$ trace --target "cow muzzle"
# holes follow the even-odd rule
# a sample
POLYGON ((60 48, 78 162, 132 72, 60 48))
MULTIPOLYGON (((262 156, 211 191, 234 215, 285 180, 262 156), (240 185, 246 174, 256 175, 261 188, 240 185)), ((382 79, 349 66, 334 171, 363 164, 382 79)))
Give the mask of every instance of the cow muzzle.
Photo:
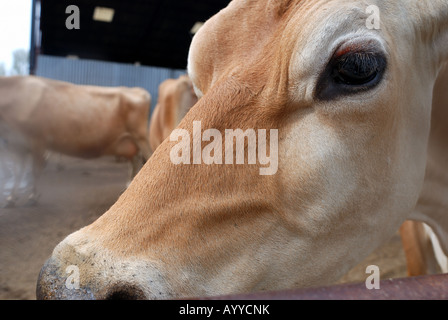
MULTIPOLYGON (((71 283, 72 279, 69 279, 65 276, 61 274, 59 264, 54 259, 50 258, 45 263, 40 272, 37 283, 36 294, 36 298, 39 300, 94 300, 95 297, 91 289, 87 287, 81 288, 75 283, 71 283)), ((77 280, 75 276, 73 280, 77 280)))
MULTIPOLYGON (((46 261, 39 274, 36 290, 36 298, 39 300, 138 300, 149 299, 139 285, 138 280, 134 278, 135 274, 127 274, 125 271, 126 267, 108 264, 105 265, 77 254, 75 261, 78 263, 72 264, 67 263, 66 259, 60 260, 58 255, 54 255, 46 261), (101 265, 101 268, 95 268, 96 265, 101 265), (85 262, 80 264, 80 260, 85 262), (119 273, 120 277, 116 276, 119 273)), ((107 261, 102 258, 102 262, 107 261)))
POLYGON ((76 266, 69 266, 65 268, 54 258, 50 258, 45 263, 40 272, 37 283, 36 292, 36 298, 39 300, 141 300, 147 298, 143 292, 138 286, 121 281, 111 281, 106 284, 95 283, 81 284, 80 272, 76 266))

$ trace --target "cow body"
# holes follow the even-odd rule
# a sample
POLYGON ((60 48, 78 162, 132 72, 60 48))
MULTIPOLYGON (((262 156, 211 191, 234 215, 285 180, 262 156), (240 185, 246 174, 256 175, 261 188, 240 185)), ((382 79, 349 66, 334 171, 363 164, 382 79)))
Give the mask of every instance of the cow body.
POLYGON ((158 102, 153 112, 150 123, 149 130, 149 139, 152 152, 169 136, 172 131, 179 123, 185 115, 197 101, 191 81, 187 76, 181 76, 177 79, 168 79, 161 83, 159 87, 159 93, 158 102))
MULTIPOLYGON (((430 166, 437 172, 446 172, 446 159, 441 151, 448 140, 438 139, 448 126, 431 131, 431 118, 435 84, 447 71, 443 67, 448 59, 448 3, 443 0, 362 1, 342 0, 236 0, 209 20, 194 37, 189 53, 189 73, 200 100, 187 114, 176 128, 190 136, 200 136, 194 129, 194 121, 201 121, 202 130, 218 130, 223 137, 227 129, 278 130, 278 171, 272 175, 259 175, 263 163, 236 165, 196 163, 174 165, 169 155, 178 142, 167 139, 161 144, 118 201, 94 223, 70 235, 58 245, 41 271, 37 288, 37 298, 176 298, 316 286, 334 282, 391 237, 408 218, 427 222, 435 230, 444 251, 448 252, 447 182, 443 180, 434 180, 440 188, 433 192, 431 178, 425 171, 430 166), (77 291, 66 289, 64 270, 71 265, 79 267, 81 289, 77 291), (370 29, 365 25, 369 17, 367 6, 376 5, 381 13, 381 29, 370 29), (439 146, 433 157, 426 152, 433 142, 439 146), (420 198, 425 208, 415 209, 420 198)), ((192 148, 207 150, 207 138, 192 148)))
POLYGON ((147 124, 150 102, 150 96, 145 90, 138 88, 111 88, 92 86, 81 86, 65 82, 30 76, 28 77, 6 77, 0 78, 0 95, 2 99, 0 106, 0 120, 4 127, 8 126, 8 135, 5 139, 11 152, 19 153, 24 156, 28 154, 32 156, 34 176, 37 178, 44 162, 44 152, 48 150, 72 156, 84 158, 93 158, 105 155, 112 155, 124 157, 135 162, 133 172, 134 176, 137 171, 137 157, 140 151, 146 160, 150 154, 147 136, 147 124), (20 151, 18 150, 17 136, 21 136, 20 151))

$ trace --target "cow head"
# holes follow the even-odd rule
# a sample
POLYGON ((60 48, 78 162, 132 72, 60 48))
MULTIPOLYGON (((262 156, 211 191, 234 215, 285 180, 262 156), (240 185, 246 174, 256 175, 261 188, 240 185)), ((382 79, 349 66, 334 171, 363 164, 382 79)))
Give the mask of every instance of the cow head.
MULTIPOLYGON (((260 174, 263 163, 244 164, 206 163, 188 158, 190 164, 174 164, 171 156, 179 141, 165 140, 116 203, 94 223, 69 236, 56 247, 40 274, 37 291, 38 298, 167 298, 209 295, 310 286, 332 283, 393 235, 415 206, 423 181, 425 169, 425 153, 429 132, 433 87, 442 63, 447 60, 448 8, 446 1, 410 1, 236 0, 208 21, 194 38, 189 55, 189 72, 200 100, 190 111, 177 128, 193 138, 212 128, 223 134, 228 129, 279 131, 277 136, 268 133, 265 139, 278 138, 273 144, 267 143, 267 153, 278 153, 278 168, 269 174, 260 174), (370 20, 375 11, 379 11, 380 30, 370 20), (200 121, 201 129, 194 132, 194 121, 200 121), (79 290, 72 282, 74 274, 79 281, 79 290)), ((205 149, 209 142, 204 138, 199 148, 205 149)), ((229 147, 222 142, 222 151, 229 147)))

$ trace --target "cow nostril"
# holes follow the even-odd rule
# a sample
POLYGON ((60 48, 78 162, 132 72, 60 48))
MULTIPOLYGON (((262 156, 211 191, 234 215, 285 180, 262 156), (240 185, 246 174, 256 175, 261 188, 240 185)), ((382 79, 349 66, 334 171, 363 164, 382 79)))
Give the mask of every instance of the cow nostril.
POLYGON ((142 300, 146 298, 142 290, 134 286, 126 285, 123 286, 115 287, 106 295, 105 300, 142 300))
POLYGON ((121 291, 116 291, 110 294, 106 297, 106 300, 138 300, 136 296, 133 294, 126 291, 125 291, 119 290, 121 291))

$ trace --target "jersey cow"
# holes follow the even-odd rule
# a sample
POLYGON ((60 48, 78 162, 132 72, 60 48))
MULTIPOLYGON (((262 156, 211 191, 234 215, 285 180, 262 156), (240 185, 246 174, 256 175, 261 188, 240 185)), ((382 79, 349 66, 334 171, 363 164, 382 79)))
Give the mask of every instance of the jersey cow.
POLYGON ((148 299, 205 296, 323 285, 333 283, 393 235, 406 219, 423 221, 434 229, 444 251, 448 253, 448 171, 446 84, 443 76, 448 56, 448 2, 444 0, 355 0, 235 0, 206 23, 194 37, 189 54, 189 73, 200 100, 186 115, 170 137, 162 143, 115 204, 94 223, 70 235, 57 246, 41 271, 37 286, 37 297, 41 299, 64 298, 75 299, 144 298, 148 299), (258 161, 246 161, 242 164, 220 161, 219 154, 228 152, 228 161, 237 155, 237 139, 218 139, 237 129, 244 130, 244 154, 253 154, 253 140, 257 141, 258 161), (267 163, 259 155, 264 153, 274 155, 278 151, 278 170, 269 174, 261 174, 267 163), (371 5, 375 5, 380 13, 380 28, 370 28, 371 5), (77 270, 79 289, 66 285, 72 267, 77 270))
POLYGON ((175 127, 179 124, 181 120, 191 108, 198 100, 194 92, 192 83, 188 76, 183 75, 176 79, 168 79, 161 83, 159 87, 159 93, 158 102, 154 110, 150 121, 149 132, 149 139, 152 152, 167 138, 175 127))
MULTIPOLYGON (((72 156, 84 158, 93 158, 105 155, 115 155, 132 160, 132 177, 137 173, 142 155, 145 160, 150 157, 150 151, 147 131, 150 103, 150 95, 146 90, 139 88, 84 86, 33 76, 0 77, 0 131, 4 149, 22 159, 31 154, 34 180, 34 190, 30 197, 32 199, 36 197, 36 181, 44 165, 44 152, 49 150, 72 156)), ((8 200, 8 205, 13 205, 16 197, 17 181, 8 200)))
POLYGON ((417 276, 429 274, 444 273, 448 273, 448 260, 441 247, 436 235, 430 227, 424 223, 417 221, 407 221, 400 227, 400 231, 407 264, 407 272, 409 276, 417 276))

